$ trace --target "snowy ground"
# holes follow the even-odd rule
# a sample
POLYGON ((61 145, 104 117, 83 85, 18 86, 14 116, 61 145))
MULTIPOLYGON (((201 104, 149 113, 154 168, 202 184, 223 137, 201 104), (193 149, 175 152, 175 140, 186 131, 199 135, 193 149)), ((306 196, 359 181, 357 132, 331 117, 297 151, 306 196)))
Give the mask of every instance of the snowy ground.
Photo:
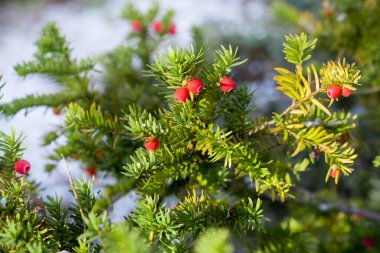
MULTIPOLYGON (((35 49, 33 43, 38 37, 42 26, 49 21, 55 21, 71 43, 74 55, 78 57, 101 54, 113 48, 121 42, 130 28, 128 24, 119 18, 121 9, 125 2, 120 0, 108 0, 103 4, 91 5, 85 4, 85 1, 75 2, 58 3, 35 7, 31 6, 12 5, 5 9, 0 9, 0 72, 6 85, 2 91, 4 95, 1 102, 7 102, 13 99, 32 93, 51 93, 57 91, 57 86, 40 76, 29 77, 24 80, 17 76, 12 66, 31 58, 35 49)), ((263 30, 262 21, 265 14, 264 0, 260 1, 238 0, 183 0, 179 1, 167 0, 161 0, 160 3, 163 9, 172 8, 176 13, 175 17, 178 33, 174 42, 182 46, 190 44, 190 28, 194 25, 201 25, 207 22, 223 22, 223 30, 227 32, 239 30, 246 32, 256 28, 263 30)), ((41 147, 41 136, 58 124, 62 123, 62 118, 43 108, 37 108, 24 117, 23 111, 10 120, 0 119, 0 129, 8 133, 13 127, 19 132, 24 132, 27 136, 25 144, 28 148, 23 157, 31 162, 32 166, 30 177, 40 182, 47 192, 53 189, 59 194, 64 194, 68 188, 68 180, 62 165, 51 174, 44 173, 44 164, 48 163, 47 155, 50 149, 41 147)), ((78 164, 70 164, 74 178, 82 177, 83 173, 78 164)), ((143 9, 149 7, 150 0, 140 0, 135 3, 143 9)), ((112 179, 97 181, 99 187, 112 181, 112 179)), ((128 199, 118 204, 123 206, 128 199)))

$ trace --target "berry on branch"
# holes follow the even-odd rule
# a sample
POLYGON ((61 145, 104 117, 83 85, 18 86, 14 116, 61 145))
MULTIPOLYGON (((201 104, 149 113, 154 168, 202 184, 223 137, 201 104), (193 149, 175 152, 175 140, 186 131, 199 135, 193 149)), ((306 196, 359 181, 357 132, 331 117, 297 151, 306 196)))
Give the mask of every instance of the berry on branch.
POLYGON ((168 33, 171 35, 175 35, 176 33, 176 24, 175 23, 171 23, 170 28, 169 26, 168 33))
POLYGON ((337 85, 330 85, 332 86, 328 87, 327 92, 328 97, 332 99, 336 99, 337 98, 342 94, 342 90, 341 86, 337 85))
POLYGON ((19 160, 14 164, 14 168, 17 173, 22 174, 28 174, 31 168, 31 166, 29 162, 25 160, 21 160, 23 159, 19 160))
POLYGON ((58 116, 59 115, 61 114, 61 108, 58 106, 53 108, 53 113, 58 116))
POLYGON ((134 21, 136 20, 132 21, 131 22, 132 30, 135 32, 140 33, 142 30, 142 26, 140 22, 138 21, 134 21))
POLYGON ((335 164, 333 165, 332 166, 330 174, 330 177, 335 178, 337 175, 337 171, 338 169, 336 165, 335 164))
POLYGON ((353 91, 347 88, 343 88, 342 91, 342 96, 345 97, 349 97, 352 92, 353 91))
POLYGON ((232 78, 228 77, 225 77, 220 80, 220 87, 221 89, 224 93, 232 91, 236 86, 236 85, 232 78))
POLYGON ((324 11, 324 16, 328 19, 330 19, 334 17, 334 11, 332 9, 328 8, 324 11))
POLYGON ((105 156, 105 152, 104 149, 101 149, 97 151, 96 154, 96 158, 100 159, 101 158, 105 156))
POLYGON ((187 102, 186 101, 189 97, 190 96, 189 91, 187 88, 184 88, 182 87, 177 89, 174 95, 176 100, 177 101, 181 103, 187 102))
POLYGON ((196 78, 191 78, 186 87, 189 91, 195 94, 200 94, 202 91, 204 87, 203 83, 200 79, 196 78))
POLYGON ((161 33, 163 29, 163 25, 160 21, 156 21, 152 23, 152 27, 155 32, 157 33, 161 33))
POLYGON ((366 249, 370 248, 374 246, 375 242, 374 238, 371 236, 366 236, 362 239, 362 243, 366 249))
POLYGON ((156 138, 148 137, 147 139, 146 137, 145 143, 145 145, 144 143, 146 149, 151 151, 155 151, 159 146, 159 140, 156 138))
POLYGON ((347 132, 345 133, 343 133, 338 140, 340 143, 347 143, 345 142, 349 141, 350 137, 350 134, 347 132))
POLYGON ((363 219, 363 216, 357 214, 353 214, 353 216, 352 217, 354 221, 359 222, 363 219))
POLYGON ((96 168, 94 167, 87 167, 85 171, 86 171, 87 175, 92 176, 96 176, 97 172, 96 174, 96 168))

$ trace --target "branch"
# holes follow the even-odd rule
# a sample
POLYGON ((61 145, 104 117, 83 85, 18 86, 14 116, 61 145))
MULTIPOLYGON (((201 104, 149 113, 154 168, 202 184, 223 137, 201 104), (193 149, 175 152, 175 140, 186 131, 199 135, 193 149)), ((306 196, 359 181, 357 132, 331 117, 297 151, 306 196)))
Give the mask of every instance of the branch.
POLYGON ((370 210, 363 209, 347 204, 336 204, 332 203, 332 202, 320 197, 308 190, 303 188, 299 188, 299 193, 306 195, 307 195, 307 199, 311 199, 310 200, 302 199, 296 199, 295 201, 299 204, 305 205, 312 201, 313 199, 323 203, 319 203, 318 208, 321 211, 326 211, 325 207, 328 207, 328 209, 336 209, 344 213, 353 214, 354 214, 367 218, 374 220, 380 220, 380 213, 375 212, 370 210), (324 206, 323 208, 321 207, 324 206))
POLYGON ((305 138, 303 138, 296 133, 295 133, 292 131, 288 129, 285 129, 285 131, 286 131, 291 135, 292 135, 298 142, 301 138, 303 142, 304 140, 304 142, 309 144, 315 148, 316 148, 322 151, 327 152, 330 150, 325 148, 327 147, 326 146, 318 144, 319 143, 315 143, 305 138))
POLYGON ((74 196, 77 202, 78 206, 83 222, 84 229, 84 231, 86 227, 85 222, 85 217, 80 200, 79 199, 77 192, 75 188, 74 182, 71 175, 68 164, 66 160, 63 155, 61 155, 64 162, 66 171, 68 174, 70 185, 73 191, 74 196))
MULTIPOLYGON (((309 95, 295 103, 294 103, 281 113, 280 117, 283 117, 291 111, 299 106, 303 103, 309 100, 323 90, 324 89, 319 89, 309 94, 309 95)), ((266 122, 263 124, 250 131, 246 134, 244 135, 249 136, 250 136, 266 128, 267 127, 276 123, 276 120, 272 119, 271 121, 266 122)))
MULTIPOLYGON (((299 188, 298 193, 305 195, 307 196, 303 198, 298 198, 290 199, 296 203, 302 205, 314 205, 321 212, 325 212, 329 209, 335 209, 347 214, 353 214, 377 221, 380 220, 380 213, 369 210, 363 209, 347 204, 335 204, 332 202, 318 196, 312 192, 304 188, 299 188)), ((276 201, 280 201, 278 198, 273 199, 270 192, 267 191, 260 195, 261 198, 265 198, 269 200, 276 201)))

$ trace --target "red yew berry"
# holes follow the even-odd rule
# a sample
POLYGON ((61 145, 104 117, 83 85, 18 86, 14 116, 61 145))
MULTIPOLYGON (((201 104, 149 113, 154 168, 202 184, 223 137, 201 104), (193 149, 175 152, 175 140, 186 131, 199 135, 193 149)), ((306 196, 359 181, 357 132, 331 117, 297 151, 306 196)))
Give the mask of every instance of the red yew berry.
POLYGON ((164 28, 162 23, 160 21, 156 21, 152 23, 152 27, 155 32, 157 33, 161 33, 163 29, 164 28))
POLYGON ((350 135, 347 131, 346 133, 343 133, 337 141, 339 141, 341 143, 345 143, 350 140, 350 135))
POLYGON ((135 32, 140 33, 142 30, 142 24, 138 21, 135 20, 131 21, 132 30, 135 32))
POLYGON ((336 165, 332 165, 331 172, 330 173, 330 177, 335 178, 337 175, 337 171, 338 169, 336 165))
POLYGON ((87 175, 92 176, 96 176, 97 172, 96 174, 96 168, 94 167, 87 167, 85 170, 87 174, 87 175))
POLYGON ((342 135, 337 141, 341 143, 346 143, 347 141, 342 135))
POLYGON ((342 90, 341 86, 337 85, 330 85, 332 86, 328 87, 327 92, 328 97, 332 99, 336 99, 337 98, 342 94, 342 90))
POLYGON ((96 154, 96 158, 100 159, 101 158, 105 156, 105 151, 102 149, 101 149, 97 151, 96 154))
POLYGON ((147 139, 146 137, 145 143, 145 145, 144 143, 146 149, 151 151, 155 151, 159 146, 159 140, 156 138, 148 137, 147 139))
POLYGON ((228 77, 225 77, 220 80, 220 87, 221 89, 224 93, 232 91, 236 86, 236 85, 232 78, 228 77))
POLYGON ((365 236, 362 240, 362 245, 363 243, 364 247, 368 249, 369 248, 373 247, 375 243, 375 239, 371 236, 365 236))
POLYGON ((176 33, 176 24, 175 23, 171 23, 170 28, 169 26, 168 33, 171 35, 175 35, 176 33))
POLYGON ((53 113, 58 116, 59 115, 61 114, 61 108, 58 106, 53 108, 53 113))
POLYGON ((186 101, 189 97, 190 96, 189 91, 187 88, 184 88, 182 87, 177 89, 174 95, 176 100, 177 101, 181 103, 187 102, 186 101))
POLYGON ((203 83, 200 79, 196 78, 192 78, 187 84, 186 88, 191 92, 195 94, 197 94, 201 93, 204 87, 203 83))
POLYGON ((353 214, 352 218, 353 216, 353 218, 356 222, 360 222, 363 218, 362 216, 357 214, 353 214))
POLYGON ((26 174, 30 171, 31 167, 30 163, 28 161, 24 160, 20 159, 22 160, 18 160, 14 165, 14 168, 17 173, 22 174, 26 174))
POLYGON ((326 9, 324 13, 324 14, 327 19, 331 19, 334 15, 334 11, 329 8, 330 9, 326 9))
POLYGON ((343 88, 342 91, 342 96, 345 97, 349 97, 352 92, 353 91, 347 88, 343 88))

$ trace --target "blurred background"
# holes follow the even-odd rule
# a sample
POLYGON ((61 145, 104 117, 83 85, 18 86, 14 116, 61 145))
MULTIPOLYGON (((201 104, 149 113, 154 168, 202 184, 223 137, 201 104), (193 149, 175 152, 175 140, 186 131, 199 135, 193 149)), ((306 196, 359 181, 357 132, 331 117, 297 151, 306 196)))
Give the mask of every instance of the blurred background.
MULTIPOLYGON (((292 223, 294 227, 301 226, 298 222, 307 224, 331 211, 329 206, 320 203, 352 204, 376 215, 380 212, 380 181, 379 172, 374 163, 375 158, 380 152, 380 111, 378 107, 380 100, 380 44, 380 0, 315 1, 309 0, 207 0, 183 0, 179 1, 159 0, 159 4, 163 10, 173 9, 177 31, 175 36, 169 38, 160 46, 159 51, 170 45, 189 46, 192 41, 192 27, 200 27, 208 48, 217 48, 220 44, 238 46, 241 57, 249 59, 246 63, 234 71, 233 75, 239 83, 249 85, 255 92, 253 105, 257 107, 257 114, 269 116, 272 111, 278 112, 291 103, 275 89, 273 68, 277 66, 286 67, 282 51, 284 34, 305 32, 320 39, 313 54, 315 62, 345 57, 350 61, 356 61, 363 73, 361 89, 349 98, 338 103, 338 107, 358 115, 357 129, 350 134, 350 139, 359 154, 353 174, 340 181, 339 185, 323 182, 326 172, 318 162, 303 175, 300 184, 308 194, 310 201, 321 200, 313 202, 314 208, 319 211, 297 221, 288 219, 288 224, 292 223)), ((117 46, 131 30, 130 24, 120 18, 121 9, 126 4, 124 0, 93 1, 77 0, 34 1, 22 0, 0 0, 0 72, 6 85, 3 89, 2 103, 32 93, 43 94, 55 92, 60 88, 47 79, 37 75, 26 79, 18 77, 13 68, 17 64, 32 58, 35 48, 33 43, 39 37, 41 27, 49 21, 55 21, 62 32, 71 43, 74 56, 79 58, 104 54, 117 46)), ((46 191, 53 189, 60 194, 65 194, 68 188, 68 181, 62 164, 50 174, 43 170, 51 147, 42 147, 42 135, 63 122, 63 115, 54 115, 52 111, 44 108, 36 108, 28 113, 26 118, 22 112, 11 118, 0 120, 0 129, 8 133, 12 128, 25 132, 27 150, 24 157, 31 162, 33 168, 30 177, 41 182, 46 191)), ((312 246, 318 244, 312 235, 319 234, 320 239, 338 242, 340 246, 334 244, 331 249, 321 252, 376 252, 380 238, 378 222, 380 216, 372 220, 364 218, 360 215, 346 216, 338 211, 334 219, 320 219, 320 231, 310 230, 310 238, 304 235, 293 239, 312 246), (323 238, 322 231, 329 231, 329 238, 323 238)), ((71 161, 70 165, 75 178, 84 176, 83 168, 79 161, 71 161)), ((289 204, 284 212, 293 212, 300 217, 309 210, 298 209, 289 204)), ((151 0, 139 0, 134 3, 142 10, 149 8, 151 0)), ((96 183, 99 188, 113 182, 112 178, 99 178, 96 183)), ((130 207, 134 196, 130 196, 117 204, 124 206, 128 202, 130 207)), ((274 208, 284 209, 285 205, 273 203, 274 208)), ((114 215, 120 217, 126 213, 125 207, 123 213, 114 215)), ((96 73, 92 78, 95 84, 97 79, 96 73)), ((275 221, 279 217, 270 217, 275 221)))

